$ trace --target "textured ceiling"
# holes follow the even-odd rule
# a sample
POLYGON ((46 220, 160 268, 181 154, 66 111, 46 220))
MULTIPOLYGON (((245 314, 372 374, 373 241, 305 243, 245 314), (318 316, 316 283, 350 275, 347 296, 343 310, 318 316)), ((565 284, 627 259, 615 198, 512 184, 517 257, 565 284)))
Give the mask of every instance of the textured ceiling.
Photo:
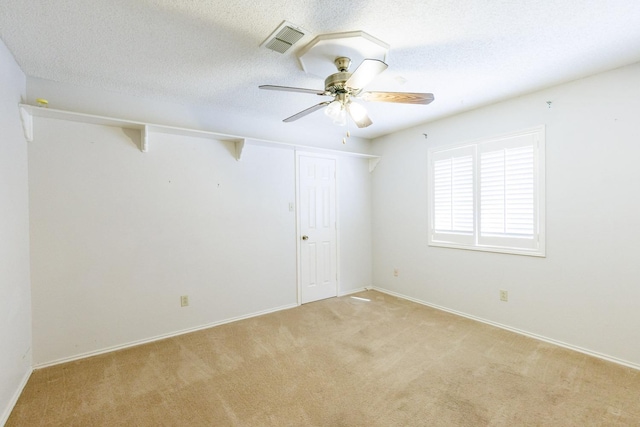
MULTIPOLYGON (((258 90, 261 83, 322 89, 324 80, 303 72, 294 53, 318 34, 362 30, 390 45, 389 68, 366 88, 371 90, 433 92, 437 99, 429 106, 371 103, 366 104, 374 125, 351 133, 370 139, 409 126, 613 68, 640 61, 640 0, 493 1, 489 0, 310 0, 300 1, 210 0, 0 0, 0 36, 28 76, 197 105, 223 105, 278 121, 326 99, 314 95, 258 90), (290 52, 279 54, 259 46, 284 19, 310 32, 290 52)), ((320 111, 303 118, 307 130, 320 132, 332 123, 320 111)))

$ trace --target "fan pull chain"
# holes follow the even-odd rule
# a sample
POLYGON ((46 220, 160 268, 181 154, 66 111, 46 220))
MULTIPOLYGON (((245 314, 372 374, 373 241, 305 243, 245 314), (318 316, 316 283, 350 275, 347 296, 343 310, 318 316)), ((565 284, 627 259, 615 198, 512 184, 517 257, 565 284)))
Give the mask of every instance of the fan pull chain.
POLYGON ((347 138, 351 137, 350 136, 350 133, 347 129, 346 133, 346 137, 343 137, 342 142, 344 144, 346 144, 347 138))
POLYGON ((350 136, 349 125, 350 127, 350 122, 351 121, 347 120, 346 127, 347 128, 346 133, 346 137, 343 137, 342 140, 343 145, 345 145, 347 141, 347 138, 351 137, 350 136))

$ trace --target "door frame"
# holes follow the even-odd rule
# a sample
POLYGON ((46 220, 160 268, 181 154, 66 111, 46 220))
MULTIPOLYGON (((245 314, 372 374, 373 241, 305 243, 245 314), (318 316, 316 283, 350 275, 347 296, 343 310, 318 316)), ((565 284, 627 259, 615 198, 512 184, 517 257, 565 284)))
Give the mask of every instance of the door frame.
POLYGON ((340 246, 339 193, 338 171, 339 167, 338 157, 333 155, 321 154, 294 149, 295 161, 295 204, 296 226, 296 271, 297 293, 297 306, 302 305, 302 297, 301 252, 301 232, 300 209, 300 157, 308 157, 333 160, 335 161, 335 186, 336 246, 335 257, 336 255, 336 296, 340 296, 340 246))

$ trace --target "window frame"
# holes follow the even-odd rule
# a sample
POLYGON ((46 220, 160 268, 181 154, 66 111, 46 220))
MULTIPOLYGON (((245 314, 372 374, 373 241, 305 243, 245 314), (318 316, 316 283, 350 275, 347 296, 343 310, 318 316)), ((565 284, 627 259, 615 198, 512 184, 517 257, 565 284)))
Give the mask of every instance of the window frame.
POLYGON ((531 128, 490 137, 454 144, 429 148, 427 158, 427 169, 428 241, 429 246, 533 256, 546 257, 545 232, 545 127, 542 125, 531 128), (493 151, 486 147, 514 145, 514 141, 523 138, 531 138, 531 144, 525 143, 520 145, 533 146, 533 238, 505 237, 501 236, 491 237, 481 235, 480 210, 481 205, 480 190, 480 178, 481 170, 480 163, 481 153, 493 151), (473 231, 469 233, 444 232, 436 230, 435 201, 436 183, 434 179, 435 167, 435 162, 453 156, 461 157, 469 152, 473 153, 472 169, 473 173, 473 231))

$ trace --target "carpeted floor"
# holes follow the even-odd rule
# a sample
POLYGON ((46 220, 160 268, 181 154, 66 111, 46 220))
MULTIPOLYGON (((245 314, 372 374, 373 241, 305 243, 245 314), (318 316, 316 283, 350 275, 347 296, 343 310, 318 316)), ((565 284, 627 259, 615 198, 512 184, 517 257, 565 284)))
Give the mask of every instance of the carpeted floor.
POLYGON ((368 291, 355 295, 368 301, 348 296, 330 299, 149 344, 34 371, 6 426, 431 426, 640 426, 640 371, 634 370, 374 291, 368 291))

